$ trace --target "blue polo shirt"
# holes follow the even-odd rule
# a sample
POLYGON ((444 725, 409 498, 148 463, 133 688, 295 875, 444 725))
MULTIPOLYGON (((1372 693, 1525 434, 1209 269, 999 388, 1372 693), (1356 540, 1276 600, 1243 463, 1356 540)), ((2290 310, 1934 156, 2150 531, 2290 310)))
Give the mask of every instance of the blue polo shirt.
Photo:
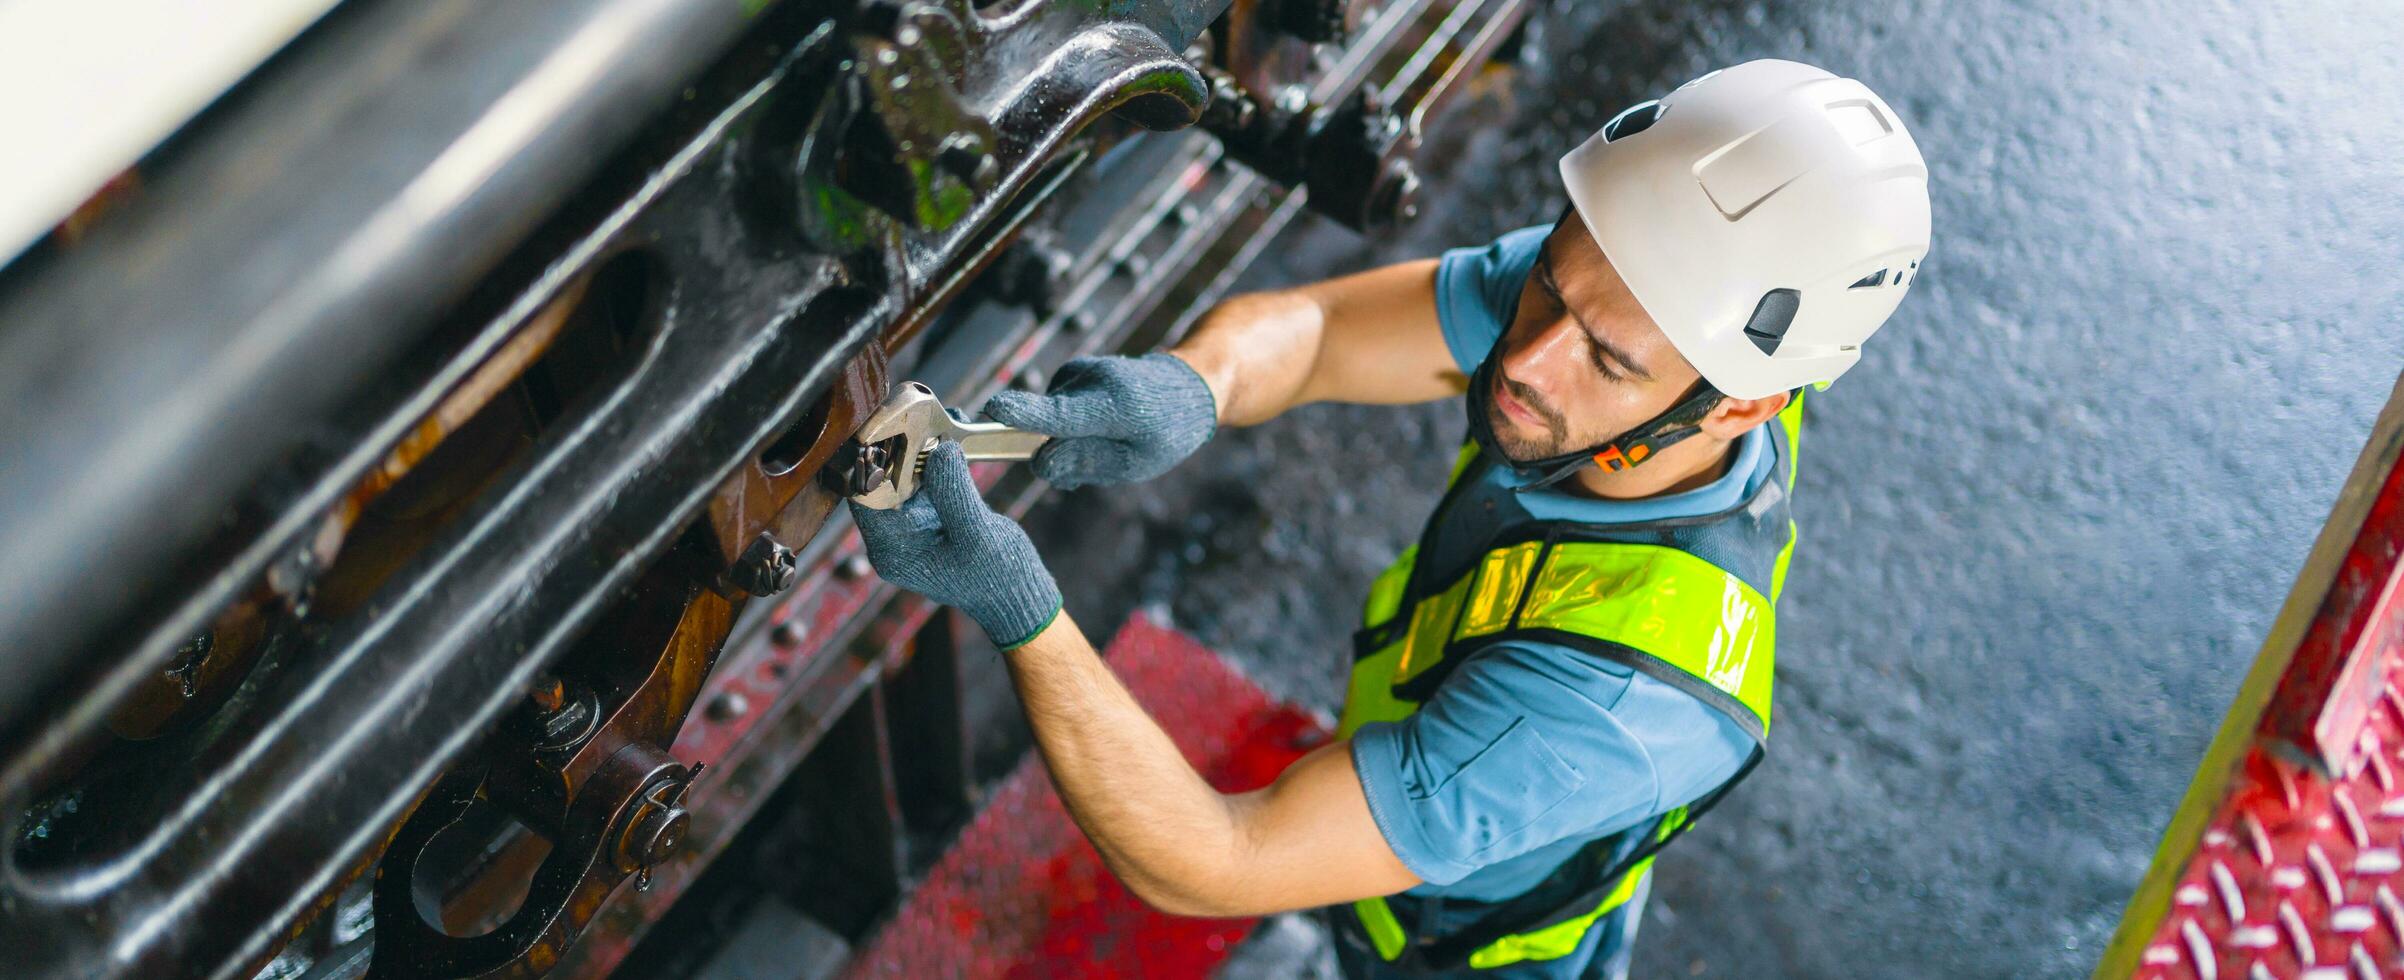
MULTIPOLYGON (((1554 644, 1514 641, 1482 650, 1461 665, 1417 712, 1401 722, 1364 724, 1350 748, 1375 821, 1401 861, 1425 882, 1407 895, 1489 902, 1510 898, 1536 885, 1587 842, 1637 826, 1701 796, 1734 775, 1753 747, 1737 724, 1691 695, 1625 667, 1554 644)), ((1496 467, 1453 511, 1455 519, 1493 526, 1530 517, 1591 523, 1633 523, 1724 512, 1769 480, 1776 450, 1764 426, 1740 439, 1728 474, 1708 486, 1677 494, 1634 501, 1603 501, 1550 490, 1520 491, 1506 468, 1496 467)), ((1509 232, 1486 246, 1450 250, 1436 273, 1438 313, 1445 339, 1463 373, 1472 373, 1504 332, 1549 225, 1509 232)), ((1580 960, 1617 951, 1590 948, 1580 960)))

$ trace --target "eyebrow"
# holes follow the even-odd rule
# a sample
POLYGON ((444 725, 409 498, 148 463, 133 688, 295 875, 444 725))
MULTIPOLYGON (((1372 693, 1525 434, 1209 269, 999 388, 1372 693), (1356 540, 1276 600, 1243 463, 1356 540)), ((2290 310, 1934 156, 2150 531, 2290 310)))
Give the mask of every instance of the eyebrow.
POLYGON ((1566 302, 1552 274, 1550 258, 1550 244, 1548 240, 1540 249, 1536 267, 1536 277, 1539 285, 1555 303, 1568 313, 1598 350, 1620 364, 1627 373, 1644 380, 1652 380, 1652 375, 1640 365, 1628 354, 1607 341, 1583 319, 1582 315, 1566 302))

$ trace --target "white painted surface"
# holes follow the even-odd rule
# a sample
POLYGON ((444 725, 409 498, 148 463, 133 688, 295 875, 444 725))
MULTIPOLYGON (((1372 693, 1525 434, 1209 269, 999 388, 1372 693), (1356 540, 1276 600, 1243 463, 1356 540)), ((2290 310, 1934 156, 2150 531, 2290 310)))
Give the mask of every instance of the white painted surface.
POLYGON ((329 0, 0 0, 0 263, 15 256, 340 1, 329 0))

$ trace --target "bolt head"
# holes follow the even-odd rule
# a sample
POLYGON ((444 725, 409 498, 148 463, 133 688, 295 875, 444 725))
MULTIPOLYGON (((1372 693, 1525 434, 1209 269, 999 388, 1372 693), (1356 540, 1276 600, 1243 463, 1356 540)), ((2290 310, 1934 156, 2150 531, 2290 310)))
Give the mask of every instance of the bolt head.
POLYGON ((799 571, 794 553, 763 532, 742 555, 729 576, 735 585, 756 596, 766 597, 788 589, 797 581, 799 571))
POLYGON ((671 806, 653 811, 644 817, 631 832, 626 840, 626 856, 640 868, 654 867, 674 857, 683 845, 690 829, 690 815, 682 806, 671 806))
POLYGON ((1414 219, 1419 211, 1418 196, 1422 182, 1408 159, 1398 158, 1389 163, 1381 175, 1380 186, 1376 189, 1370 214, 1365 217, 1372 223, 1414 219))

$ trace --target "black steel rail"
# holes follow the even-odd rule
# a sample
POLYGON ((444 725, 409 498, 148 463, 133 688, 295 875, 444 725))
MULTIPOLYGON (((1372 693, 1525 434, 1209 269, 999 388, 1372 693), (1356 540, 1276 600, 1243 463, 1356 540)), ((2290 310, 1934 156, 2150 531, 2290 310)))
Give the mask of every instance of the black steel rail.
MULTIPOLYGON (((0 743, 15 746, 70 679, 93 672, 95 647, 136 653, 106 661, 121 672, 152 672, 243 582, 298 537, 335 490, 293 499, 281 519, 142 644, 124 626, 156 620, 144 603, 190 586, 176 574, 267 470, 317 438, 337 403, 386 365, 560 203, 620 144, 717 58, 750 20, 741 4, 645 0, 538 0, 506 4, 445 0, 347 4, 236 92, 144 174, 142 194, 75 249, 27 255, 0 278, 0 461, 0 526, 9 534, 0 565, 0 646, 11 658, 0 678, 0 743)), ((360 469, 391 440, 367 439, 344 468, 360 469)), ((470 347, 454 369, 462 372, 485 352, 470 347)))
MULTIPOLYGON (((533 677, 699 511, 710 489, 797 416, 849 356, 916 300, 906 271, 958 264, 1066 138, 1116 108, 1157 126, 1190 121, 1206 99, 1200 78, 1178 53, 1217 4, 1143 3, 1121 18, 1077 6, 1024 3, 981 14, 953 6, 1018 46, 991 45, 962 100, 1011 125, 977 194, 939 227, 917 229, 871 214, 854 220, 866 247, 844 254, 742 218, 762 176, 741 133, 777 131, 760 113, 812 107, 832 81, 806 76, 807 49, 741 96, 530 283, 480 337, 502 337, 570 277, 617 249, 644 249, 671 285, 638 361, 403 572, 363 614, 311 635, 240 720, 158 794, 171 802, 126 847, 67 867, 31 869, 0 859, 0 938, 15 971, 33 975, 240 975, 270 956, 291 927, 363 865, 441 771, 484 734, 533 677)), ((474 106, 458 133, 423 156, 350 161, 342 170, 386 175, 389 192, 364 213, 294 214, 290 200, 323 201, 290 187, 244 199, 252 211, 185 197, 176 173, 159 178, 167 213, 28 273, 4 304, 7 403, 53 407, 8 427, 12 463, 0 519, 28 544, 7 557, 5 637, 21 661, 0 696, 21 718, 35 692, 56 689, 70 659, 137 589, 94 589, 93 557, 183 542, 267 460, 408 331, 359 330, 351 324, 422 321, 428 298, 454 291, 495 262, 505 231, 531 224, 582 167, 546 157, 530 143, 576 158, 611 140, 629 107, 612 54, 632 59, 631 81, 672 81, 724 39, 675 18, 706 15, 730 37, 743 21, 736 5, 621 2, 529 4, 569 24, 491 24, 467 3, 361 14, 308 43, 329 48, 279 65, 279 78, 341 77, 347 59, 432 57, 409 43, 531 65, 532 89, 363 91, 335 117, 296 115, 322 130, 255 132, 275 115, 237 119, 194 154, 208 179, 233 181, 231 159, 266 144, 338 144, 386 101, 474 106), (204 286, 241 275, 193 246, 220 237, 334 260, 281 256, 301 282, 239 305, 204 286), (104 285, 147 260, 164 266, 111 304, 104 285), (178 290, 193 290, 194 316, 168 330, 178 290), (546 110, 556 105, 610 120, 581 123, 546 110), (333 238, 277 239, 283 223, 333 238)), ((13 816, 55 761, 96 733, 114 692, 105 682, 74 700, 10 760, 5 800, 13 816)), ((147 650, 116 662, 116 678, 154 673, 197 615, 161 624, 147 650)), ((336 466, 292 506, 297 534, 352 476, 336 466)), ((279 548, 270 534, 253 547, 261 564, 279 548)))

